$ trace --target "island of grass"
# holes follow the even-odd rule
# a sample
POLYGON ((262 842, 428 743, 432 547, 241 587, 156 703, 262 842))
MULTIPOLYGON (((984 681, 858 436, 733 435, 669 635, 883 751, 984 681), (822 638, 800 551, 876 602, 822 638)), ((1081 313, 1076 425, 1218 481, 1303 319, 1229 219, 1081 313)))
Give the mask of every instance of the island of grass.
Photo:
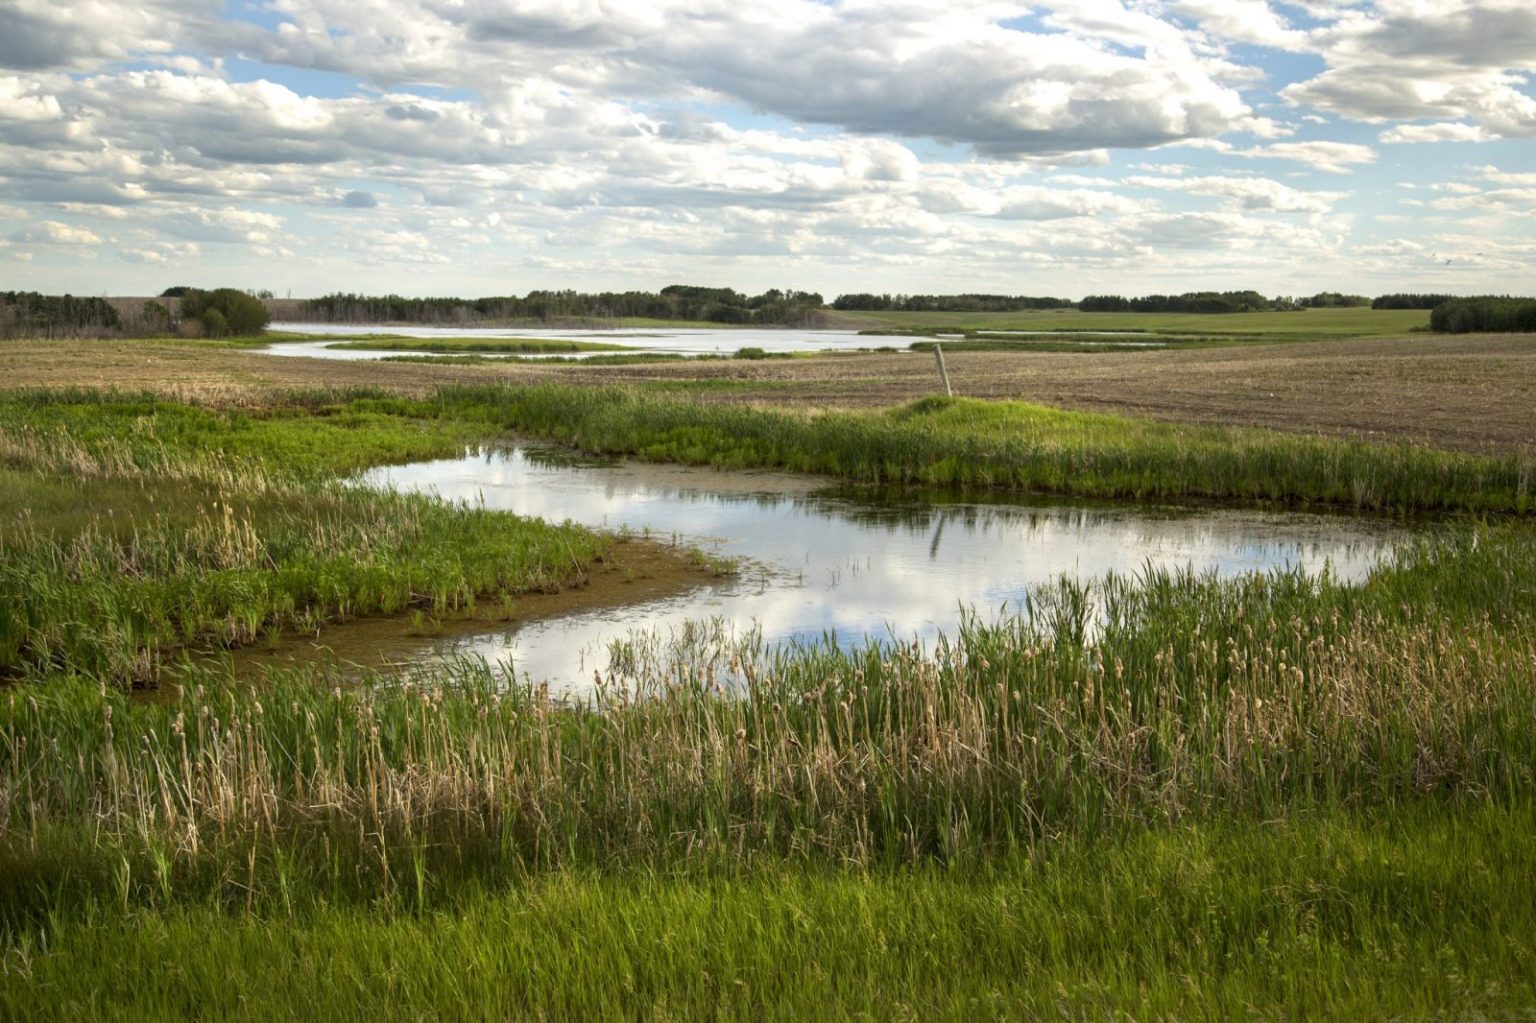
POLYGON ((505 338, 444 337, 420 338, 391 335, 365 335, 327 346, 333 348, 376 351, 447 353, 565 354, 589 352, 637 352, 641 350, 631 346, 605 342, 558 338, 515 337, 505 338))

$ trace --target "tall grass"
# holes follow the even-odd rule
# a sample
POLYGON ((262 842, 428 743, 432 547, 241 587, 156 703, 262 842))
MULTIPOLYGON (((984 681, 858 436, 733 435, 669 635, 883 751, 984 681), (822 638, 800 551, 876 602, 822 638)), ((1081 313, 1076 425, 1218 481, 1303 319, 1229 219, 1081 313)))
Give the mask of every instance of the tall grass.
POLYGON ((111 893, 13 933, 0 962, 0 1016, 15 1020, 195 1018, 468 1020, 499 1019, 987 1020, 1082 1019, 1526 1019, 1536 995, 1533 906, 1519 895, 1536 869, 1531 810, 1470 807, 1428 813, 1423 806, 1378 813, 1149 831, 1117 842, 1070 842, 975 873, 931 867, 892 872, 771 868, 748 876, 581 871, 495 886, 463 885, 423 908, 412 895, 393 906, 289 905, 272 898, 251 914, 204 904, 125 912, 111 893))
POLYGON ((300 408, 262 415, 223 413, 132 397, 107 400, 84 394, 31 394, 0 401, 0 459, 8 466, 0 469, 0 674, 42 676, 71 671, 131 683, 155 683, 171 650, 194 644, 242 645, 286 631, 313 632, 325 621, 419 606, 439 612, 469 608, 482 594, 559 587, 604 550, 606 542, 575 525, 554 525, 470 507, 444 505, 427 497, 373 492, 341 484, 332 472, 382 460, 456 453, 472 428, 445 422, 420 422, 335 408, 316 414, 300 408))
POLYGON ((65 884, 58 863, 74 878, 122 876, 123 898, 162 901, 179 891, 273 894, 300 882, 336 900, 407 891, 414 885, 575 867, 747 866, 764 860, 890 866, 936 861, 964 867, 1068 837, 1116 833, 1127 827, 1423 801, 1528 799, 1536 769, 1535 535, 1509 528, 1415 549, 1358 589, 1287 572, 1223 581, 1154 571, 1088 588, 1067 581, 997 623, 971 622, 930 651, 899 643, 846 651, 829 642, 785 650, 722 646, 704 632, 609 674, 588 703, 566 706, 474 662, 424 671, 410 683, 347 685, 321 671, 276 673, 256 692, 189 684, 174 699, 145 706, 89 681, 10 691, 0 704, 0 845, 19 888, 65 884), (1095 635, 1083 628, 1090 613, 1104 621, 1095 635))
MULTIPOLYGON (((1480 457, 1403 444, 1376 444, 1252 429, 1184 425, 1057 410, 1021 403, 933 398, 883 411, 804 413, 694 402, 635 389, 541 386, 448 388, 427 403, 441 416, 476 419, 569 442, 591 451, 729 468, 774 467, 868 482, 1004 489, 1114 499, 1201 499, 1258 501, 1382 511, 1464 510, 1526 513, 1532 506, 1533 465, 1529 456, 1480 457)), ((363 406, 407 412, 420 407, 389 402, 363 406)))

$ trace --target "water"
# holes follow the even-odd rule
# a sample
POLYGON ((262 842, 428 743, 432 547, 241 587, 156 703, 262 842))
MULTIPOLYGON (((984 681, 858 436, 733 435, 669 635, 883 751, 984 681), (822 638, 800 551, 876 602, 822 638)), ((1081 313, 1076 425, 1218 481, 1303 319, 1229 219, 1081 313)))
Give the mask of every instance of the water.
MULTIPOLYGON (((848 351, 884 347, 907 348, 913 337, 862 335, 852 331, 727 328, 640 329, 632 330, 566 330, 543 328, 474 328, 274 323, 270 329, 292 333, 360 336, 385 333, 410 338, 473 338, 477 339, 536 338, 601 341, 647 352, 683 355, 732 355, 742 347, 757 347, 767 352, 848 351)), ((418 355, 466 354, 496 357, 498 353, 472 352, 445 353, 355 350, 331 347, 337 341, 276 343, 255 351, 262 354, 352 360, 375 360, 403 354, 418 355)), ((603 353, 552 353, 560 357, 579 358, 603 353)), ((500 357, 511 357, 522 353, 504 353, 500 357)), ((541 357, 532 352, 522 357, 541 357)))
POLYGON ((369 485, 434 492, 445 498, 608 530, 626 530, 700 546, 713 555, 743 559, 740 574, 682 595, 528 623, 518 628, 426 642, 425 656, 480 655, 493 662, 510 658, 519 678, 550 682, 557 690, 580 689, 596 670, 608 672, 608 644, 644 630, 664 636, 692 621, 719 618, 739 636, 756 627, 767 643, 816 639, 829 632, 848 643, 866 636, 931 639, 941 630, 952 634, 964 607, 989 617, 1002 609, 1019 609, 1029 589, 1067 574, 1082 579, 1137 572, 1150 565, 1229 575, 1287 565, 1318 572, 1327 564, 1343 579, 1360 580, 1401 533, 1381 523, 1352 518, 1252 511, 1089 507, 1042 504, 889 502, 821 489, 805 478, 623 463, 602 465, 525 447, 371 471, 362 478, 369 485))

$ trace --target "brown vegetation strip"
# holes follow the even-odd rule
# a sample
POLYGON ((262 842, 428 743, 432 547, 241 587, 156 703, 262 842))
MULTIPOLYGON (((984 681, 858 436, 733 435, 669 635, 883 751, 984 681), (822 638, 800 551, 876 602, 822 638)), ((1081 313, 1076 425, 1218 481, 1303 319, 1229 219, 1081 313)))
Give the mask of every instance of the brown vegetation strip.
MULTIPOLYGON (((1526 449, 1536 444, 1536 335, 1466 335, 1255 345, 1222 349, 1084 353, 954 352, 947 359, 957 395, 1016 399, 1081 410, 1117 412, 1169 421, 1261 426, 1290 431, 1421 443, 1479 453, 1526 449)), ((920 354, 836 356, 815 359, 670 363, 628 366, 517 363, 464 366, 280 358, 209 347, 133 342, 14 342, 0 345, 0 387, 73 386, 149 388, 200 401, 256 402, 275 388, 375 385, 420 395, 440 383, 557 380, 569 383, 665 382, 708 400, 815 409, 883 406, 934 393, 937 385, 931 358, 920 354)))

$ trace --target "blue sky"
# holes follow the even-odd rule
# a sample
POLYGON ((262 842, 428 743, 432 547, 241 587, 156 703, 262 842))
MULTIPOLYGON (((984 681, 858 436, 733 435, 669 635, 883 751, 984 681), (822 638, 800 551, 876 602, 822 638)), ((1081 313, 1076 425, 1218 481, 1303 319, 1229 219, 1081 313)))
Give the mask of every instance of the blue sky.
POLYGON ((262 288, 301 297, 333 290, 476 295, 558 287, 652 289, 679 282, 823 291, 1082 293, 1252 288, 1271 294, 1353 291, 1530 292, 1536 261, 1536 10, 1522 0, 1297 0, 1066 0, 1028 5, 977 0, 782 0, 758 4, 704 0, 241 0, 0 0, 0 287, 94 294, 151 294, 173 284, 262 288))

